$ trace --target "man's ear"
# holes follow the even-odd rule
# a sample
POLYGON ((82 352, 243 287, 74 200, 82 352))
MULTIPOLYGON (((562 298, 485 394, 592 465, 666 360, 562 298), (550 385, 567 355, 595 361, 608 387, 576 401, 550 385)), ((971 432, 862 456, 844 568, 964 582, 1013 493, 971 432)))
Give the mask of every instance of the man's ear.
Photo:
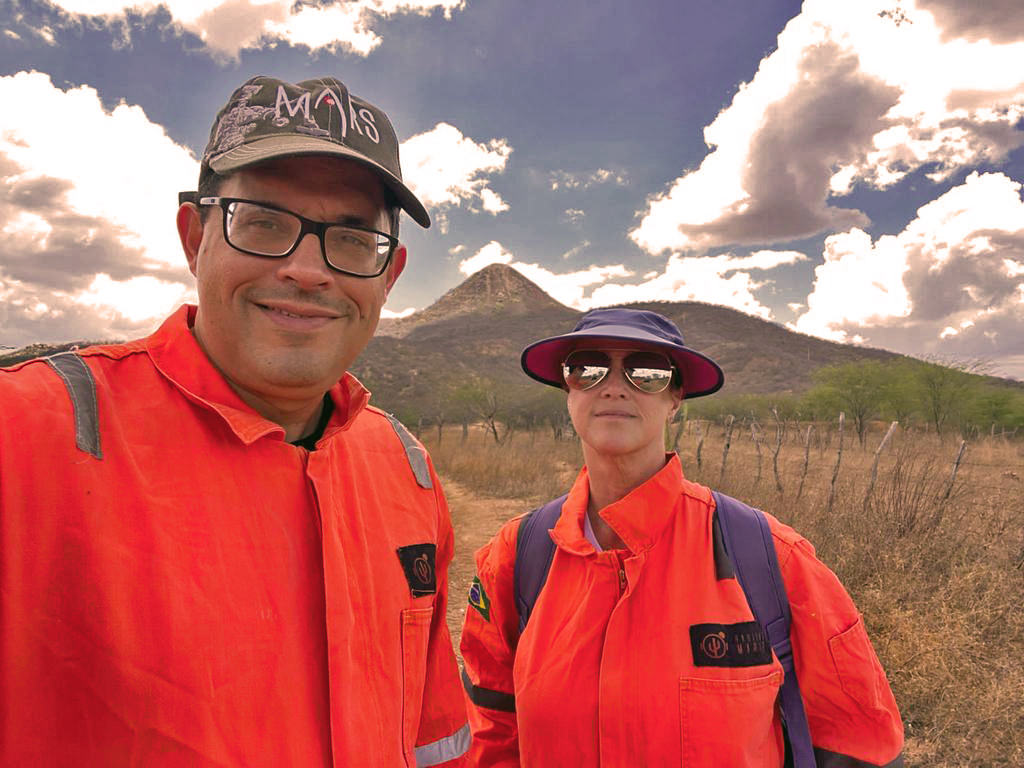
POLYGON ((204 232, 204 223, 198 207, 192 203, 183 203, 178 210, 176 218, 176 225, 183 250, 191 273, 197 277, 197 265, 198 255, 204 232))
POLYGON ((391 289, 406 266, 407 258, 407 250, 404 244, 398 244, 394 250, 391 261, 386 272, 386 293, 389 293, 391 289))

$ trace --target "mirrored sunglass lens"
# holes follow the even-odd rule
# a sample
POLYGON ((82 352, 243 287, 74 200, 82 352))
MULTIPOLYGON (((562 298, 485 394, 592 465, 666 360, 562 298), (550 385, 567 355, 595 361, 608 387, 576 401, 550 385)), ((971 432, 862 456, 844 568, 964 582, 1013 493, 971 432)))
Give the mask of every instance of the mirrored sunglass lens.
POLYGON ((647 393, 658 393, 667 388, 671 380, 673 369, 670 361, 662 355, 655 353, 635 353, 626 357, 624 361, 624 369, 629 380, 640 390, 647 393))
POLYGON ((283 255, 291 249, 301 228, 301 223, 293 214, 243 202, 235 202, 228 207, 226 235, 230 244, 244 250, 272 256, 283 255))
POLYGON ((568 386, 577 389, 585 390, 597 385, 607 374, 610 367, 610 360, 606 354, 593 351, 586 351, 571 354, 563 365, 563 376, 568 386))

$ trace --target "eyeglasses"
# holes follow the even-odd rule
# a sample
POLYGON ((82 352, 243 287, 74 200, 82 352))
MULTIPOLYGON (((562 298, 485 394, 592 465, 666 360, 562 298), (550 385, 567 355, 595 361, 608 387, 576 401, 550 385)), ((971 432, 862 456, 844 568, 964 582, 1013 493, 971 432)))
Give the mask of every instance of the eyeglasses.
POLYGON ((235 198, 219 197, 202 197, 198 202, 202 205, 216 205, 222 209, 224 234, 228 244, 240 251, 250 255, 273 258, 285 258, 294 252, 305 235, 312 232, 319 238, 322 255, 327 265, 337 271, 351 276, 369 278, 378 276, 384 272, 398 243, 398 239, 386 233, 356 225, 313 221, 288 210, 269 204, 235 198))
MULTIPOLYGON (((638 351, 627 354, 622 361, 623 374, 628 382, 639 391, 650 394, 660 393, 668 387, 672 379, 674 368, 668 357, 661 353, 648 351, 638 351)), ((589 390, 605 380, 612 366, 612 361, 609 353, 599 350, 577 350, 568 356, 562 366, 563 377, 568 387, 578 390, 589 390)))

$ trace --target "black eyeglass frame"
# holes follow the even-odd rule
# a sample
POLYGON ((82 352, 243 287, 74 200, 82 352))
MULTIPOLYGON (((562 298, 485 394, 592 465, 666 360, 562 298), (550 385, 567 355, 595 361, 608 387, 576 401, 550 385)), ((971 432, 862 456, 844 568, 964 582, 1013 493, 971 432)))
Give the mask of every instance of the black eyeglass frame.
MULTIPOLYGON (((646 394, 658 394, 663 392, 671 386, 677 375, 677 368, 670 358, 662 352, 651 350, 634 350, 629 352, 623 357, 621 366, 623 376, 630 385, 639 392, 646 394), (639 368, 668 371, 669 375, 664 380, 664 385, 657 389, 645 389, 636 383, 632 375, 632 371, 639 368), (631 366, 627 364, 630 357, 637 355, 654 355, 664 361, 665 366, 631 366)), ((567 356, 561 366, 562 376, 566 387, 580 391, 586 391, 598 386, 607 379, 612 367, 612 359, 606 350, 598 349, 576 349, 567 356), (597 378, 585 386, 574 385, 570 383, 570 362, 574 355, 589 355, 602 355, 606 358, 604 364, 592 363, 580 363, 581 366, 604 368, 604 372, 597 378)))
POLYGON ((327 266, 334 271, 357 278, 375 278, 384 273, 391 262, 395 249, 399 244, 399 239, 390 234, 364 226, 334 222, 323 222, 312 220, 286 208, 265 202, 240 198, 213 196, 187 199, 182 202, 194 202, 198 205, 219 207, 222 212, 222 226, 225 239, 231 247, 245 254, 265 258, 286 258, 294 252, 307 234, 314 233, 319 240, 322 258, 327 266), (244 203, 287 214, 296 218, 300 223, 300 229, 292 246, 285 253, 273 254, 256 252, 236 245, 230 238, 228 220, 230 206, 235 203, 244 203), (325 237, 327 231, 333 226, 368 233, 384 239, 388 242, 387 252, 377 271, 370 273, 355 272, 339 267, 332 263, 327 255, 325 237))

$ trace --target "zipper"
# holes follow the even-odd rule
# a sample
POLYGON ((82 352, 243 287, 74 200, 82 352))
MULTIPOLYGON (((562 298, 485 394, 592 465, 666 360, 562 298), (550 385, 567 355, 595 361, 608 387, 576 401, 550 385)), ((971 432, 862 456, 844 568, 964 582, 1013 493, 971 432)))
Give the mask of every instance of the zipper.
POLYGON ((619 594, 619 598, 623 595, 628 585, 624 567, 624 559, 626 552, 620 551, 616 553, 617 555, 618 576, 619 594))

